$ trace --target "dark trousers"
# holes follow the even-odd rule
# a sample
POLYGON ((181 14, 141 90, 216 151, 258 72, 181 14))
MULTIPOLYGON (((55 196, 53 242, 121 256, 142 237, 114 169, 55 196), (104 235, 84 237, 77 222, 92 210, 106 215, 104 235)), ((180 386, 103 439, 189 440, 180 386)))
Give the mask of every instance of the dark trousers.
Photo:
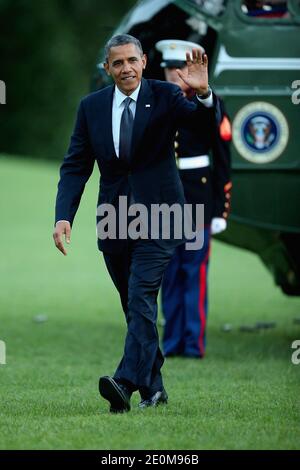
POLYGON ((119 292, 127 323, 127 332, 123 357, 115 373, 114 378, 129 384, 132 391, 139 390, 143 398, 162 389, 163 384, 160 370, 165 360, 159 347, 159 338, 156 324, 157 320, 157 298, 164 271, 174 252, 174 248, 162 248, 152 240, 129 240, 126 249, 120 254, 110 254, 104 253, 105 262, 110 275, 119 292))

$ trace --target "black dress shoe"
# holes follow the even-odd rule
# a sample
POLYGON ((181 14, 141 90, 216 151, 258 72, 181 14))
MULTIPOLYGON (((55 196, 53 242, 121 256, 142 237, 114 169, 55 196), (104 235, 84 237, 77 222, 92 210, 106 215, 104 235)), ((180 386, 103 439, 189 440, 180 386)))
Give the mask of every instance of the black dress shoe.
POLYGON ((164 388, 162 391, 158 391, 149 398, 148 399, 144 399, 138 404, 139 408, 143 409, 143 408, 159 406, 157 405, 162 404, 167 404, 168 398, 168 396, 164 388))
POLYGON ((131 393, 123 384, 117 383, 112 377, 104 376, 100 377, 99 384, 99 391, 102 397, 110 402, 110 412, 115 413, 119 413, 126 412, 130 410, 130 401, 131 393))

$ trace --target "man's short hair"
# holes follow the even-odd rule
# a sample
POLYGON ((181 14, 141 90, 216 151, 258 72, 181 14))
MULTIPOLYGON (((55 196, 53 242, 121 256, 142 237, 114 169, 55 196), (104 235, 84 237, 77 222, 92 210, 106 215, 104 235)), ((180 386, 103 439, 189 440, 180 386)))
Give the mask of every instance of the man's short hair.
POLYGON ((133 36, 132 36, 128 34, 120 34, 112 37, 106 44, 104 49, 105 53, 105 62, 108 63, 108 59, 110 51, 111 48, 123 45, 130 44, 134 44, 140 52, 141 56, 143 55, 143 51, 142 46, 139 40, 133 36))

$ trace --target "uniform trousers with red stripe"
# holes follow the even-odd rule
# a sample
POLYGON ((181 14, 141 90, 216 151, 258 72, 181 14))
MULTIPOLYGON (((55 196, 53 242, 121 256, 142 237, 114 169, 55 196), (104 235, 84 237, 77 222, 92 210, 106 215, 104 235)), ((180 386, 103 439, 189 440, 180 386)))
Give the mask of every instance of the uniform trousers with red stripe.
POLYGON ((208 270, 210 250, 210 228, 206 227, 204 231, 204 243, 202 248, 198 250, 186 250, 184 244, 177 247, 173 256, 164 273, 161 293, 163 313, 165 320, 163 339, 163 350, 165 356, 177 355, 202 358, 205 354, 206 344, 206 330, 208 299, 208 270))

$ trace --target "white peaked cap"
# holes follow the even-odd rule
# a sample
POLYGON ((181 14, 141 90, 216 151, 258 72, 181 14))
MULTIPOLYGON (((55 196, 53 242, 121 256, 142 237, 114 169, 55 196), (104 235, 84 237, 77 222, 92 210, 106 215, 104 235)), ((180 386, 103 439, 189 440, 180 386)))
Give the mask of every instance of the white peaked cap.
POLYGON ((166 40, 162 40, 156 43, 156 49, 162 53, 162 57, 163 61, 161 64, 162 67, 166 67, 169 62, 175 62, 182 61, 186 62, 186 51, 192 53, 192 49, 196 48, 201 50, 203 54, 204 48, 198 44, 193 42, 180 40, 176 39, 168 39, 166 40))

